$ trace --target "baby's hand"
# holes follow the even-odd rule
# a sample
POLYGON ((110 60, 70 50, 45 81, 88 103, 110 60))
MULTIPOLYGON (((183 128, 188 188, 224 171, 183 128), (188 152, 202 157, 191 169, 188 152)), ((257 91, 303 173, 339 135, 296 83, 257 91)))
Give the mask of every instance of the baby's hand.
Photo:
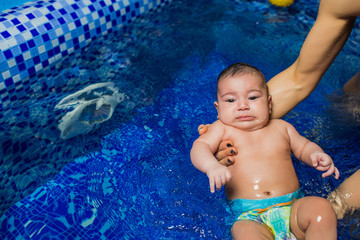
POLYGON ((222 186, 226 185, 230 180, 232 176, 230 170, 226 167, 217 163, 216 163, 207 169, 206 173, 209 179, 211 193, 213 193, 215 192, 215 188, 216 186, 216 190, 220 190, 222 186))
POLYGON ((313 167, 320 171, 327 171, 321 175, 323 178, 333 175, 331 174, 335 174, 335 178, 338 179, 340 174, 339 173, 338 169, 335 166, 330 156, 325 153, 318 152, 311 154, 311 159, 313 167))

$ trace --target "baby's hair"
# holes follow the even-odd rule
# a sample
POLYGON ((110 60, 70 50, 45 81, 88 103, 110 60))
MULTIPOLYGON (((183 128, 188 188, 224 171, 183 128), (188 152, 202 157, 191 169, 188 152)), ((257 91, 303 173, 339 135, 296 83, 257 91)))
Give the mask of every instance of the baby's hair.
POLYGON ((217 86, 221 80, 222 79, 231 76, 239 75, 239 76, 247 74, 254 74, 258 75, 263 82, 263 84, 267 91, 267 88, 266 81, 265 77, 261 71, 257 68, 253 66, 246 63, 237 63, 233 64, 228 67, 221 72, 217 79, 217 86))

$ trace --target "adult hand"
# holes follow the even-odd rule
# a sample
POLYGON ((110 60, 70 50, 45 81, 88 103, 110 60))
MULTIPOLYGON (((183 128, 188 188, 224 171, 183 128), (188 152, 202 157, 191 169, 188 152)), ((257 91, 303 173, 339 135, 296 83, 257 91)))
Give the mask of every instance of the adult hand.
MULTIPOLYGON (((225 166, 229 166, 234 164, 235 163, 235 159, 234 157, 237 153, 237 151, 230 140, 225 140, 221 142, 217 151, 215 154, 216 159, 220 162, 219 163, 225 166)), ((200 135, 201 135, 205 134, 208 130, 208 125, 204 125, 202 124, 198 127, 198 131, 200 135)))

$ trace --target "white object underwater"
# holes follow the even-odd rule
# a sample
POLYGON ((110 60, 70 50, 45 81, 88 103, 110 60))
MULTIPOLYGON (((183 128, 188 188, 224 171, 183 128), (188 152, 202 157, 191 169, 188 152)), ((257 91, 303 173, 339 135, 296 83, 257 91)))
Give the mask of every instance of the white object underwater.
POLYGON ((68 109, 69 111, 60 121, 58 127, 61 132, 60 138, 67 139, 74 137, 81 134, 86 134, 96 127, 98 125, 110 119, 117 104, 123 101, 125 96, 123 93, 119 93, 117 88, 113 82, 106 82, 104 83, 98 83, 90 85, 81 90, 66 97, 59 102, 55 107, 55 109, 68 109))

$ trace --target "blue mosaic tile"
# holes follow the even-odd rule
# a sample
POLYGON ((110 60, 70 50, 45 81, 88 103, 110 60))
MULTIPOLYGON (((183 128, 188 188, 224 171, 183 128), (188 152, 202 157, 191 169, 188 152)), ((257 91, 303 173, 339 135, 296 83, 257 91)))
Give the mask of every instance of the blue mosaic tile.
MULTIPOLYGON (((18 121, 16 111, 22 107, 24 102, 31 98, 40 100, 51 91, 61 91, 68 78, 48 78, 48 73, 53 70, 57 60, 73 55, 76 50, 80 50, 92 41, 108 33, 118 30, 127 25, 133 18, 146 11, 160 7, 164 3, 171 1, 147 0, 134 1, 130 0, 93 1, 87 0, 60 0, 52 1, 47 0, 26 3, 26 4, 0 13, 0 132, 4 126, 10 129, 41 128, 53 123, 46 121, 37 123, 18 121)), ((14 181, 18 174, 27 171, 33 167, 31 160, 20 154, 28 148, 26 141, 9 141, 2 142, 3 153, 0 150, 0 173, 4 180, 0 186, 0 214, 6 209, 24 197, 24 192, 14 181), (9 171, 3 171, 2 166, 19 165, 13 172, 9 171), (28 163, 28 165, 20 165, 16 163, 28 163)), ((31 157, 47 161, 50 153, 42 152, 40 150, 31 157)), ((27 185, 31 190, 40 183, 29 181, 27 185)), ((27 108, 18 112, 23 119, 28 114, 27 108)), ((21 237, 18 232, 14 231, 15 235, 21 237)), ((83 84, 81 78, 77 84, 83 84)), ((50 142, 44 142, 45 146, 50 142)), ((25 224, 27 222, 14 224, 25 224)))
MULTIPOLYGON (((144 12, 158 7, 172 0, 141 0, 99 1, 93 0, 89 1, 83 0, 46 0, 24 3, 26 4, 1 12, 0 15, 0 47, 1 51, 0 58, 0 84, 6 88, 12 86, 13 78, 22 78, 17 81, 21 88, 21 82, 24 81, 33 74, 37 74, 50 66, 54 61, 49 59, 59 56, 64 57, 83 47, 98 36, 111 32, 125 26, 134 18, 144 12), (68 33, 72 40, 64 38, 68 33), (58 44, 64 44, 61 48, 58 44)), ((5 93, 0 96, 0 105, 4 100, 15 99, 14 92, 9 92, 10 98, 3 97, 5 93)))

